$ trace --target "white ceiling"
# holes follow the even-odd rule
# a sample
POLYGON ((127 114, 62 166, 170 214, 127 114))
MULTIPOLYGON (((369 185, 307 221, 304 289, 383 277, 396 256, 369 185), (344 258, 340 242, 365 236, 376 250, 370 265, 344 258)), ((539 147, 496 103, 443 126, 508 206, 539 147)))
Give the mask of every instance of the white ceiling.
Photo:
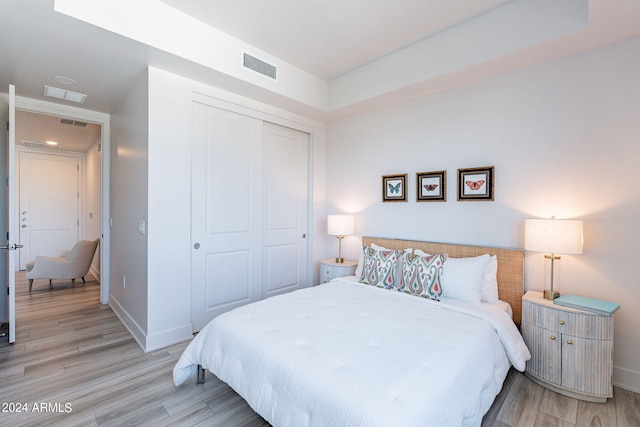
MULTIPOLYGON (((588 23, 582 28, 472 63, 472 58, 457 70, 421 76, 401 87, 392 84, 375 94, 353 99, 323 110, 259 87, 252 91, 252 84, 167 52, 53 11, 54 0, 0 0, 0 92, 5 92, 9 83, 16 84, 16 95, 71 105, 75 104, 43 97, 43 85, 62 87, 53 77, 66 76, 78 81, 68 89, 89 95, 83 108, 110 114, 149 65, 232 91, 321 120, 333 120, 373 108, 458 86, 631 37, 640 36, 640 0, 588 0, 588 23)), ((368 70, 401 57, 399 49, 419 45, 453 29, 467 29, 472 43, 474 33, 471 29, 478 19, 518 3, 539 3, 561 8, 569 4, 587 4, 587 0, 328 0, 314 2, 295 0, 162 0, 163 2, 316 76, 325 81, 334 96, 368 70)), ((151 5, 157 0, 128 0, 130 4, 144 2, 151 5)), ((394 72, 384 76, 391 81, 399 78, 394 72)), ((459 60, 457 52, 449 52, 450 59, 459 60)), ((495 46, 511 40, 496 40, 495 46)), ((172 29, 170 23, 165 30, 170 33, 172 29)), ((399 62, 398 70, 407 68, 399 62)), ((466 52, 470 58, 476 52, 466 52)))
POLYGON ((513 0, 421 0, 415 1, 383 0, 334 0, 312 1, 278 0, 215 0, 211 1, 193 0, 160 0, 167 4, 233 36, 301 68, 326 81, 457 24, 513 0))

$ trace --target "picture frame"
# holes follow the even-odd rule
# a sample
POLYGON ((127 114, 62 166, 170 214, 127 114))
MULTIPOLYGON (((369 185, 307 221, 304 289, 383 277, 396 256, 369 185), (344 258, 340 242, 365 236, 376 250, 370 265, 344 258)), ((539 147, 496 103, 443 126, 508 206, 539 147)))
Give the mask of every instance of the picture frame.
POLYGON ((494 201, 494 166, 486 166, 482 167, 458 169, 457 190, 458 196, 457 201, 494 201))
POLYGON ((390 175, 382 176, 382 202, 407 202, 406 188, 407 174, 397 174, 395 175, 390 175))
POLYGON ((416 174, 416 202, 446 202, 446 170, 439 170, 441 171, 421 172, 416 174))

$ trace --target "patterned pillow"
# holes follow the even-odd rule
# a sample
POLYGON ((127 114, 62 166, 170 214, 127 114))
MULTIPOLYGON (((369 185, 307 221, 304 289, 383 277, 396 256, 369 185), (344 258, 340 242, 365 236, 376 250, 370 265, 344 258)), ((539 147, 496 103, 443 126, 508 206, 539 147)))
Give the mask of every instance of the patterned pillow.
POLYGON ((441 254, 429 256, 423 256, 405 253, 402 255, 402 284, 400 290, 413 295, 438 300, 442 294, 442 277, 444 264, 448 257, 448 254, 441 254))
POLYGON ((392 288, 394 284, 396 274, 396 265, 398 264, 400 252, 393 250, 387 250, 379 251, 372 248, 363 246, 363 267, 359 282, 388 289, 392 288))

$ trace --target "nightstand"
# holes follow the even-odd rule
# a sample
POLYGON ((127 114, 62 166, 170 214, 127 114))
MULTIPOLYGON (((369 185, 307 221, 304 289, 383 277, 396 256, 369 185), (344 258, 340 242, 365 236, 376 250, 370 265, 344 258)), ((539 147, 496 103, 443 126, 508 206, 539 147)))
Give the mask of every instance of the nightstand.
POLYGON ((342 263, 335 262, 335 257, 330 259, 326 259, 321 261, 320 270, 320 283, 326 283, 330 281, 335 278, 340 277, 354 275, 357 267, 358 261, 350 261, 346 260, 342 263))
POLYGON ((575 398, 595 402, 604 402, 613 395, 612 377, 613 355, 614 317, 570 308, 554 304, 552 300, 543 299, 543 292, 528 291, 523 297, 522 312, 522 335, 533 357, 526 363, 526 375, 539 384, 561 394, 575 398))

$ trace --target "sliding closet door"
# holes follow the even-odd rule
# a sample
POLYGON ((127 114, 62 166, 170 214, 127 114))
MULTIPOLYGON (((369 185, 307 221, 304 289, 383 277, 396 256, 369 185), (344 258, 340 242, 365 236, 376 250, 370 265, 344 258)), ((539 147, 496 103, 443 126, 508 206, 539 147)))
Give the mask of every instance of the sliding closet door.
POLYGON ((264 123, 264 162, 265 166, 264 179, 266 190, 264 194, 264 265, 263 298, 290 291, 305 286, 307 274, 307 222, 308 154, 309 134, 270 123, 264 123))
POLYGON ((267 297, 307 286, 307 268, 308 156, 309 134, 266 122, 258 119, 199 103, 194 103, 194 113, 192 152, 192 322, 196 332, 217 315, 242 305, 267 297))
POLYGON ((192 153, 192 320, 195 332, 199 330, 212 318, 231 309, 260 299, 262 278, 262 222, 263 188, 262 182, 263 164, 262 152, 263 124, 260 120, 200 104, 194 103, 194 113, 192 153))

